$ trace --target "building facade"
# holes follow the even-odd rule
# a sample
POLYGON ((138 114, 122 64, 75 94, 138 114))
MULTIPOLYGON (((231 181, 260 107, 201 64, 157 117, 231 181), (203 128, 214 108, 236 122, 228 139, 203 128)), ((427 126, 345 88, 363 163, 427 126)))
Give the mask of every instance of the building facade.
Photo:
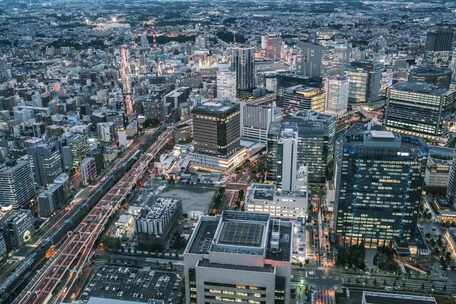
POLYGON ((232 70, 234 70, 236 74, 236 87, 238 95, 243 91, 248 92, 252 91, 255 87, 255 70, 254 57, 255 49, 251 47, 243 48, 233 48, 232 51, 232 59, 231 57, 232 70))
POLYGON ((4 164, 0 169, 0 206, 7 206, 11 205, 16 209, 25 207, 35 195, 35 189, 33 179, 33 174, 30 165, 30 160, 26 157, 9 163, 4 164))
POLYGON ((337 115, 342 115, 347 112, 348 106, 348 99, 349 85, 348 78, 344 76, 334 76, 326 79, 325 86, 326 99, 325 100, 325 112, 337 115))
POLYGON ((348 101, 353 104, 364 103, 377 100, 379 96, 381 84, 381 69, 379 65, 369 61, 353 61, 345 67, 345 72, 349 82, 349 94, 348 101))
POLYGON ((266 143, 267 140, 267 136, 271 122, 274 120, 275 112, 275 102, 264 104, 259 104, 255 102, 247 102, 241 101, 240 106, 241 138, 257 142, 266 143))
POLYGON ((418 82, 401 82, 396 84, 387 90, 387 98, 384 119, 384 124, 389 130, 408 135, 418 136, 430 141, 439 141, 443 133, 443 121, 445 113, 453 106, 456 99, 456 91, 452 91, 426 83, 418 82))
POLYGON ((339 243, 344 244, 363 244, 368 247, 374 247, 391 244, 394 239, 409 240, 413 231, 416 227, 417 216, 423 184, 424 173, 428 151, 425 143, 419 139, 412 137, 402 137, 391 132, 366 128, 361 131, 348 135, 343 146, 343 153, 338 176, 336 180, 337 190, 336 198, 337 202, 337 213, 336 236, 339 243))
POLYGON ((201 217, 188 243, 184 253, 184 272, 186 288, 186 304, 197 304, 231 302, 258 304, 281 304, 290 303, 293 296, 290 288, 291 266, 292 226, 290 222, 275 220, 266 214, 225 210, 221 216, 213 217, 205 216, 201 217))
POLYGON ((240 148, 240 114, 239 105, 225 102, 209 102, 204 104, 200 104, 195 107, 192 112, 193 116, 193 142, 194 148, 197 153, 219 157, 228 157, 236 153, 240 148))

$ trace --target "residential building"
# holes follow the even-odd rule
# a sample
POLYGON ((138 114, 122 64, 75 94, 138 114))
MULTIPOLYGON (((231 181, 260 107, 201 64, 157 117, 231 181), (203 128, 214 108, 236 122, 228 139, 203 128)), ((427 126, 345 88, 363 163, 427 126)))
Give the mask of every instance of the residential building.
POLYGON ((186 304, 203 304, 209 302, 219 303, 224 302, 239 302, 255 304, 279 304, 290 303, 291 299, 290 281, 291 277, 291 251, 293 231, 291 222, 272 219, 270 215, 259 213, 231 211, 226 210, 219 216, 205 216, 201 217, 190 239, 184 252, 184 272, 186 288, 186 304))
POLYGON ((33 169, 35 182, 40 186, 45 186, 53 182, 56 177, 63 172, 61 155, 59 147, 56 142, 40 142, 42 141, 29 145, 27 149, 29 157, 33 169))
POLYGON ((16 160, 7 162, 0 167, 0 206, 7 206, 11 205, 16 209, 26 207, 29 202, 35 195, 35 189, 33 179, 33 175, 28 157, 26 157, 16 160))
POLYGON ((80 169, 81 181, 83 185, 88 185, 93 182, 95 181, 97 174, 96 163, 94 158, 90 157, 85 157, 81 162, 80 169))

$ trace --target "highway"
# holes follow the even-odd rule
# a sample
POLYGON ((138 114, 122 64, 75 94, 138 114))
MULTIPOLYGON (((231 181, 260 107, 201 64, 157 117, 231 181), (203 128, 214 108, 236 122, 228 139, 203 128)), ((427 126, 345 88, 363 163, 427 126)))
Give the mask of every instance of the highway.
POLYGON ((135 186, 138 180, 143 177, 150 163, 169 141, 172 137, 172 128, 168 128, 157 139, 141 157, 131 168, 94 206, 87 215, 73 231, 69 232, 64 242, 56 249, 55 254, 51 259, 32 279, 21 294, 15 299, 13 303, 57 303, 64 300, 85 265, 93 253, 93 248, 98 237, 102 234, 109 219, 113 215, 135 186))

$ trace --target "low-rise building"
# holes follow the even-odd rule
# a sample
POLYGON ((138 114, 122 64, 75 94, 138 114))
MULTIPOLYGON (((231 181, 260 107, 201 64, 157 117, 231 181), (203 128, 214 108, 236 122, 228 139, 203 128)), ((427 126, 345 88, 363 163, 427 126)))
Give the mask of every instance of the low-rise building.
POLYGON ((292 219, 305 218, 307 217, 308 202, 308 195, 307 191, 297 191, 293 192, 281 191, 277 191, 274 185, 254 183, 250 186, 246 195, 245 206, 247 211, 265 213, 269 214, 273 217, 276 217, 292 219))
POLYGON ((291 271, 292 222, 275 220, 268 214, 224 210, 221 216, 205 216, 201 217, 188 243, 184 253, 184 271, 186 286, 186 304, 196 304, 230 302, 235 302, 257 304, 290 303, 291 295, 290 281, 291 271))

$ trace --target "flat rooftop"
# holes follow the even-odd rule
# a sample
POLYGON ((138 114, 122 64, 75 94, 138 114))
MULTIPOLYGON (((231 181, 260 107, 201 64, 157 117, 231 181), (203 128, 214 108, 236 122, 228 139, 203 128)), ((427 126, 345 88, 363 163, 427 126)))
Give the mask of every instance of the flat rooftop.
POLYGON ((212 243, 216 231, 219 224, 219 220, 213 219, 208 220, 207 218, 201 218, 194 238, 189 248, 189 253, 198 254, 207 254, 212 243))
POLYGON ((257 223, 239 222, 241 223, 233 222, 227 222, 222 224, 223 226, 217 243, 223 244, 249 246, 259 247, 261 245, 263 237, 264 225, 257 223))
POLYGON ((377 292, 369 292, 365 291, 363 294, 363 298, 364 302, 362 303, 371 304, 437 304, 436 300, 432 297, 412 295, 377 292))
POLYGON ((407 81, 403 81, 393 85, 392 89, 394 90, 403 91, 422 94, 432 95, 439 96, 446 95, 448 91, 447 89, 428 83, 422 82, 407 81))

